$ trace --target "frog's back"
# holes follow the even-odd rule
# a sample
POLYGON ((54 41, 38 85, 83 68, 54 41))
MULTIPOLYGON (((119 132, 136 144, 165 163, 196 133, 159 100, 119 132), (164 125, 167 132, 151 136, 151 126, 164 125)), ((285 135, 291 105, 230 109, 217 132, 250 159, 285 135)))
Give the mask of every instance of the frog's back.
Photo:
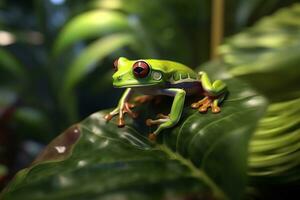
POLYGON ((149 59, 150 63, 152 63, 152 65, 151 67, 155 70, 159 70, 164 72, 167 76, 168 82, 173 85, 182 83, 191 82, 199 82, 197 73, 195 72, 190 68, 183 64, 172 61, 165 60, 161 60, 149 59))

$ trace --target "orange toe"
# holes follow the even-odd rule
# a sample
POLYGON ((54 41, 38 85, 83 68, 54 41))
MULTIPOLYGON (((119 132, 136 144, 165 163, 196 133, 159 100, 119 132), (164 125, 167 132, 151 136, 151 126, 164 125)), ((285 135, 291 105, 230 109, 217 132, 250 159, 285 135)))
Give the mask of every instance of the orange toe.
POLYGON ((149 140, 152 141, 156 141, 157 135, 153 133, 150 133, 148 136, 149 140))
POLYGON ((148 126, 152 126, 152 119, 147 119, 146 122, 147 127, 148 126))
POLYGON ((121 128, 125 126, 125 122, 123 118, 119 118, 118 123, 118 127, 121 128))
POLYGON ((212 112, 215 113, 219 113, 221 111, 220 107, 212 107, 212 112))
POLYGON ((109 114, 108 114, 104 116, 104 118, 106 121, 110 121, 111 120, 113 116, 109 114))

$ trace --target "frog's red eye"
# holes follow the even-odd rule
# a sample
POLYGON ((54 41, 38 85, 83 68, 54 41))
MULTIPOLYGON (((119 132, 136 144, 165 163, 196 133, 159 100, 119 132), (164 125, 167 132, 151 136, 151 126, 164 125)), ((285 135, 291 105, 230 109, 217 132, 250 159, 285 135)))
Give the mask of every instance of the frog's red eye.
POLYGON ((114 71, 117 71, 118 69, 118 63, 119 59, 116 59, 114 62, 113 67, 114 71))
POLYGON ((146 62, 142 61, 137 61, 139 62, 134 63, 133 67, 133 71, 134 75, 138 78, 142 78, 146 77, 149 73, 150 72, 150 68, 148 64, 146 62))

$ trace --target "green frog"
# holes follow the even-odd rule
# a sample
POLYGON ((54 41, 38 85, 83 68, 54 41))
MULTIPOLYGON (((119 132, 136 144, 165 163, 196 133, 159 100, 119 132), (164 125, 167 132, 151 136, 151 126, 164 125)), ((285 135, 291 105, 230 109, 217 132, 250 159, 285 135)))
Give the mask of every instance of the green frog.
POLYGON ((155 141, 158 134, 163 130, 172 127, 177 124, 181 116, 186 96, 191 95, 201 95, 204 97, 190 106, 194 109, 198 109, 201 112, 206 112, 210 108, 213 113, 217 113, 221 112, 220 105, 227 93, 227 89, 226 85, 223 81, 219 80, 211 82, 207 74, 202 71, 197 73, 190 68, 182 64, 173 61, 153 59, 149 59, 129 60, 124 57, 119 57, 114 63, 114 68, 115 72, 112 77, 113 81, 113 86, 119 88, 126 88, 126 89, 119 101, 118 106, 104 117, 109 122, 113 117, 118 115, 118 127, 124 127, 125 125, 124 115, 126 113, 133 118, 137 118, 137 113, 131 111, 135 104, 129 103, 130 99, 134 93, 140 94, 144 95, 135 98, 135 101, 142 103, 147 101, 158 95, 166 95, 174 98, 169 115, 159 114, 157 119, 146 119, 147 126, 158 125, 157 129, 148 136, 150 140, 155 141))

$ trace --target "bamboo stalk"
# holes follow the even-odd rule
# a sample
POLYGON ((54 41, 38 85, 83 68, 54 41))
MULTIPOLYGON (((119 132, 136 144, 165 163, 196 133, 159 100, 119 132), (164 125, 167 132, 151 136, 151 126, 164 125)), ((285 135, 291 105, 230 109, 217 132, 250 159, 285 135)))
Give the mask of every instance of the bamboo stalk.
POLYGON ((224 0, 213 0, 212 3, 212 16, 211 35, 211 59, 214 59, 218 57, 218 49, 217 51, 218 46, 222 43, 224 26, 224 0))

